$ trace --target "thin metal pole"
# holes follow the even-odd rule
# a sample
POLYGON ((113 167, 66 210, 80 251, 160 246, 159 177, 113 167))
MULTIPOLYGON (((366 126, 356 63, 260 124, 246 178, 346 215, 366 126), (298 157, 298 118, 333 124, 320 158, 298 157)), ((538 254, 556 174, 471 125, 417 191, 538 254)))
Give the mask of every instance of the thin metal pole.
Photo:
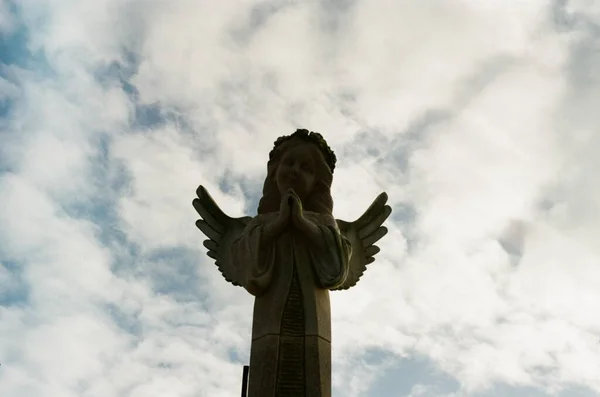
POLYGON ((241 397, 247 397, 248 377, 249 371, 249 367, 248 365, 244 365, 243 370, 242 390, 242 392, 241 397))

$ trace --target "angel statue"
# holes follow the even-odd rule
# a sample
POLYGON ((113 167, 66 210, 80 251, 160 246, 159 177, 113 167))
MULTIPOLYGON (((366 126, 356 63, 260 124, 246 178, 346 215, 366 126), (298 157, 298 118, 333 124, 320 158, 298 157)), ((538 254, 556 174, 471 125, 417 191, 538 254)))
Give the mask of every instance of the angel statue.
POLYGON ((193 205, 202 218, 196 222, 197 227, 210 239, 204 241, 204 245, 227 281, 244 288, 255 297, 253 318, 248 391, 248 397, 331 397, 331 324, 329 290, 345 290, 356 284, 379 250, 374 244, 388 232, 382 225, 391 212, 386 193, 381 193, 363 215, 354 222, 338 221, 332 216, 333 201, 330 192, 336 160, 336 156, 319 133, 300 129, 290 135, 278 138, 269 156, 262 197, 255 217, 230 218, 220 209, 203 186, 199 187, 193 205))

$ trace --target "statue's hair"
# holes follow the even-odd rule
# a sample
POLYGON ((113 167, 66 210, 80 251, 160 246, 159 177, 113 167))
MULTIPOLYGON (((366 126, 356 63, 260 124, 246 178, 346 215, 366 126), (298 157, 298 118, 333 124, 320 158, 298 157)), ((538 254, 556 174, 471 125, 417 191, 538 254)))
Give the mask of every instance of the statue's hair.
POLYGON ((335 155, 321 135, 304 129, 300 129, 291 135, 278 138, 275 142, 273 150, 270 152, 269 159, 267 166, 267 176, 264 183, 263 190, 263 196, 260 200, 257 213, 261 214, 279 211, 281 195, 278 189, 275 176, 280 162, 285 152, 294 147, 305 144, 313 144, 317 150, 313 152, 316 154, 315 163, 316 167, 315 172, 315 184, 309 196, 303 200, 303 208, 308 211, 311 211, 323 214, 332 214, 333 202, 331 195, 331 187, 333 179, 333 170, 335 167, 336 159, 335 155))
POLYGON ((321 152, 330 169, 330 172, 333 173, 337 159, 335 154, 328 145, 326 141, 320 133, 309 131, 305 129, 297 129, 293 134, 286 136, 282 136, 277 139, 274 144, 274 147, 269 154, 269 160, 270 162, 277 153, 281 146, 286 142, 293 139, 299 139, 316 144, 321 152))

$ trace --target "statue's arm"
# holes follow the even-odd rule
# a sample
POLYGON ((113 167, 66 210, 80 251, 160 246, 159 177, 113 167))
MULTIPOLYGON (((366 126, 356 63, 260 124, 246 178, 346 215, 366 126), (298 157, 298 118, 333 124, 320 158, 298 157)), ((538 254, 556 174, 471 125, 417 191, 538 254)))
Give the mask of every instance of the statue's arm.
POLYGON ((260 239, 262 247, 269 247, 278 236, 281 235, 288 226, 290 222, 291 209, 288 204, 289 192, 282 196, 280 204, 280 209, 277 213, 267 214, 263 215, 264 224, 260 239))
MULTIPOLYGON (((310 245, 311 249, 322 250, 327 248, 327 243, 323 238, 323 234, 322 225, 324 217, 323 215, 309 211, 304 211, 301 200, 293 192, 290 196, 290 206, 288 206, 286 202, 281 204, 290 209, 290 222, 292 226, 304 236, 310 245)), ((331 218, 330 225, 336 225, 332 216, 331 218)))
POLYGON ((309 242, 309 243, 313 249, 321 250, 325 248, 326 244, 323 238, 323 232, 322 230, 315 221, 303 217, 301 220, 296 222, 296 227, 309 242))
POLYGON ((268 247, 275 241, 278 236, 282 234, 285 229, 287 224, 286 220, 279 216, 275 219, 266 221, 262 229, 261 235, 260 239, 261 247, 268 247))
POLYGON ((347 240, 341 234, 333 217, 329 215, 324 215, 313 213, 307 216, 307 220, 316 227, 309 232, 313 234, 309 237, 312 241, 309 249, 312 260, 311 260, 319 282, 322 288, 333 289, 344 283, 348 273, 352 247, 347 240))
POLYGON ((279 226, 273 217, 274 213, 273 214, 259 215, 249 222, 244 231, 231 245, 231 254, 236 268, 239 275, 240 283, 249 293, 255 296, 259 296, 263 294, 271 283, 273 272, 275 257, 275 247, 273 243, 281 231, 279 226))

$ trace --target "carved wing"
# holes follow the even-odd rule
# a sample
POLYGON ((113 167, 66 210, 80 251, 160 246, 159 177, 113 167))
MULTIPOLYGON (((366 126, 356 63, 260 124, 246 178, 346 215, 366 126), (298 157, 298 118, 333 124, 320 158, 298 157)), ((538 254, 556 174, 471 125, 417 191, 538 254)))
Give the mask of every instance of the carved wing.
POLYGON ((197 220, 195 224, 209 239, 204 241, 203 244, 208 250, 207 255, 215 260, 215 263, 226 280, 237 286, 240 286, 237 275, 232 263, 230 249, 232 242, 241 235, 246 225, 253 218, 249 217, 233 218, 228 216, 220 209, 207 191, 203 186, 199 186, 196 192, 198 197, 193 200, 192 204, 202 219, 197 220))
POLYGON ((351 245, 352 251, 350 259, 348 275, 345 282, 334 290, 345 290, 355 285, 363 274, 368 264, 372 263, 375 259, 373 256, 381 250, 374 244, 387 234, 387 227, 381 226, 391 213, 391 207, 387 205, 388 195, 384 192, 379 195, 361 217, 353 222, 348 222, 341 220, 336 220, 342 236, 346 238, 351 245))

